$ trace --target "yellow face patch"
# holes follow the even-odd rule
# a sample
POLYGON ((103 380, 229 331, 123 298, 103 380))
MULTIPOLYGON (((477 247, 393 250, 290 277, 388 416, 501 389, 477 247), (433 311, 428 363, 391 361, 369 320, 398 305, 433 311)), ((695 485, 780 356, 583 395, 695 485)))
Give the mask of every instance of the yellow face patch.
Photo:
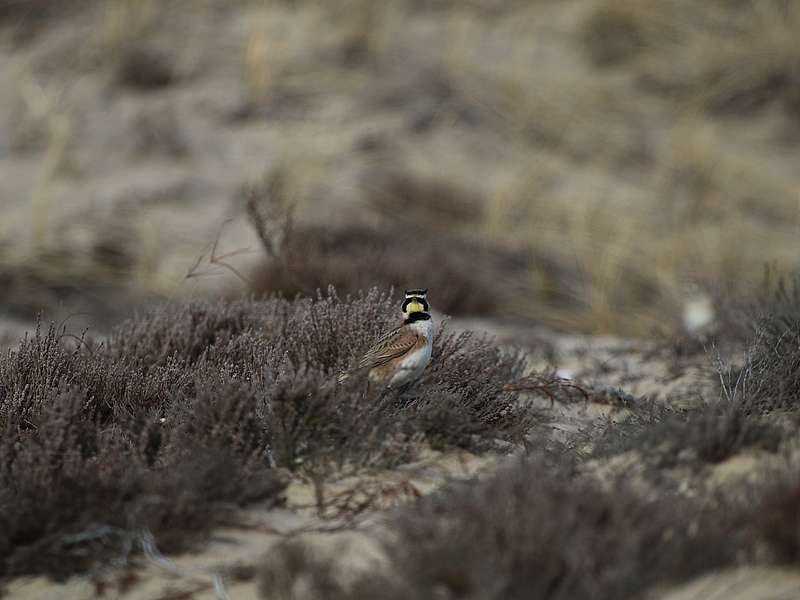
POLYGON ((406 305, 406 313, 410 314, 417 312, 424 312, 424 308, 423 304, 415 300, 406 305))

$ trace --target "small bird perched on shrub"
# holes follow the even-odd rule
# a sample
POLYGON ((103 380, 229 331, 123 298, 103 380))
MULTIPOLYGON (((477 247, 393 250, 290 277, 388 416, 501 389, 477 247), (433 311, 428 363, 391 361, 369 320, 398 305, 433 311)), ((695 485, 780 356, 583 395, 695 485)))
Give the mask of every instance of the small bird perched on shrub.
MULTIPOLYGON (((406 289, 402 309, 404 320, 400 326, 381 336, 371 348, 364 354, 355 371, 368 370, 370 380, 392 386, 399 386, 411 383, 419 378, 431 359, 433 331, 432 321, 427 300, 427 289, 406 289)), ((344 374, 338 378, 340 383, 348 378, 349 374, 344 374)))

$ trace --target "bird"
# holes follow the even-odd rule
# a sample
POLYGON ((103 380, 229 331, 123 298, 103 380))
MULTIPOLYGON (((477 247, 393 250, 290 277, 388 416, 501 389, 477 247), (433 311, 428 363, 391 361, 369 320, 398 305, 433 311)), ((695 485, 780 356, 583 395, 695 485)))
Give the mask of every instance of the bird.
MULTIPOLYGON (((404 320, 402 324, 381 336, 362 357, 354 372, 368 370, 369 379, 374 382, 384 384, 388 387, 397 387, 412 383, 418 379, 431 360, 433 336, 433 326, 427 299, 427 289, 406 289, 401 308, 404 320)), ((347 379, 353 371, 342 374, 339 378, 340 383, 347 379)))

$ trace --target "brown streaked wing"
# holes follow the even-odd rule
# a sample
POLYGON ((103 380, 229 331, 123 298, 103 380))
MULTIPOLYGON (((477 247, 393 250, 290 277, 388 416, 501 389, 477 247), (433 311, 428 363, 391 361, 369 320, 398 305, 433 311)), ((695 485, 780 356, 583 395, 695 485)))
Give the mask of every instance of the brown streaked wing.
POLYGON ((412 330, 401 327, 380 338, 377 343, 370 348, 365 354, 359 363, 359 368, 372 368, 381 366, 392 360, 400 357, 413 349, 419 338, 419 334, 412 330))

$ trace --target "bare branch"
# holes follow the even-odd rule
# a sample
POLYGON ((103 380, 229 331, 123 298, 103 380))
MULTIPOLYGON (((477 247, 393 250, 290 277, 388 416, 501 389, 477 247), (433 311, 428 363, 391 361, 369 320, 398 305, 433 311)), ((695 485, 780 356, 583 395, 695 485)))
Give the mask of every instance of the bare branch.
POLYGON ((252 283, 241 271, 226 261, 231 258, 252 252, 249 248, 242 248, 218 255, 217 252, 222 232, 225 226, 230 223, 233 219, 228 219, 221 224, 214 241, 209 252, 203 252, 196 260, 187 272, 185 279, 208 276, 217 275, 222 272, 218 269, 209 268, 201 271, 200 266, 207 257, 209 267, 221 267, 231 272, 248 286, 252 283))

